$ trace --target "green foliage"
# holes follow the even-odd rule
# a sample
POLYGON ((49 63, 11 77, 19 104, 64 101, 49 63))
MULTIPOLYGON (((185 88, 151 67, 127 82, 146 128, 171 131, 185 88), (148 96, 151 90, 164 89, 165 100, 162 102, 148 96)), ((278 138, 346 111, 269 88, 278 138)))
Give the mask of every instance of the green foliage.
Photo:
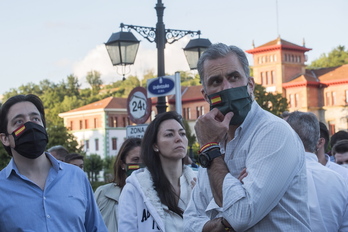
POLYGON ((47 147, 48 148, 53 147, 51 146, 61 145, 65 147, 71 153, 77 153, 82 154, 83 152, 82 146, 79 146, 75 138, 67 129, 63 124, 63 122, 47 127, 47 132, 49 137, 49 141, 47 147))
POLYGON ((192 133, 191 129, 187 120, 184 119, 183 122, 186 132, 186 135, 188 139, 188 146, 191 147, 196 141, 196 137, 194 133, 192 133))
POLYGON ((89 72, 88 71, 86 78, 87 82, 89 83, 92 88, 92 91, 94 95, 98 94, 102 84, 101 75, 98 71, 93 70, 89 72))
POLYGON ((194 75, 188 72, 180 71, 181 82, 181 86, 193 86, 200 85, 200 79, 198 73, 197 73, 194 75))
POLYGON ((84 168, 85 172, 87 172, 88 177, 91 182, 97 182, 98 180, 98 175, 101 170, 102 172, 103 166, 103 161, 99 155, 95 154, 91 154, 91 155, 85 157, 84 162, 84 168))
POLYGON ((12 157, 8 155, 5 149, 1 143, 0 146, 0 170, 1 170, 6 167, 11 158, 12 157))
POLYGON ((281 96, 283 95, 279 94, 275 94, 268 92, 266 92, 264 87, 258 84, 255 84, 255 89, 254 91, 255 99, 262 108, 270 112, 275 115, 280 116, 283 112, 288 110, 288 106, 287 99, 281 96))
POLYGON ((103 160, 104 177, 104 179, 106 182, 110 182, 112 180, 113 176, 113 168, 116 157, 114 156, 106 156, 103 160))
POLYGON ((311 69, 316 68, 320 68, 333 67, 340 66, 346 64, 348 64, 348 50, 345 51, 345 46, 343 46, 339 45, 339 46, 333 49, 332 51, 327 54, 323 54, 317 59, 312 62, 307 68, 311 69))

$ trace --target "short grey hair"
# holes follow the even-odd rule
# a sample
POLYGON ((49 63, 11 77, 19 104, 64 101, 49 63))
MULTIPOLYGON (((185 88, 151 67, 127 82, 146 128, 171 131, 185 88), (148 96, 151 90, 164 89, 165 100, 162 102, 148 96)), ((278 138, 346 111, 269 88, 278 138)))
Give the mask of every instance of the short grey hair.
POLYGON ((205 89, 204 82, 204 62, 207 60, 214 60, 216 59, 225 57, 231 53, 236 55, 242 66, 245 73, 247 79, 249 79, 250 73, 249 63, 245 53, 244 51, 236 46, 231 45, 231 46, 222 43, 218 43, 210 46, 201 56, 197 64, 197 68, 199 73, 200 79, 203 86, 205 89))
POLYGON ((290 114, 286 120, 299 136, 302 141, 303 144, 306 151, 309 152, 315 153, 317 149, 317 145, 320 137, 320 131, 319 122, 317 118, 313 113, 309 112, 305 112, 295 111, 290 114))

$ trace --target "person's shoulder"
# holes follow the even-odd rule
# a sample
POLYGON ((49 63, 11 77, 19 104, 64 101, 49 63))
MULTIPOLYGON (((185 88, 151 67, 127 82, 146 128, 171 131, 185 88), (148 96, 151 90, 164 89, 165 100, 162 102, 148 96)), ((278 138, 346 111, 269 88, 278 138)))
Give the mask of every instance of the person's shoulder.
MULTIPOLYGON (((330 183, 334 185, 336 184, 340 184, 344 185, 345 181, 342 175, 328 167, 324 166, 318 162, 314 162, 315 165, 313 165, 306 167, 313 170, 314 169, 316 170, 316 174, 321 178, 319 179, 324 179, 324 177, 327 181, 327 184, 331 184, 330 183)), ((347 190, 348 192, 348 189, 347 190)))
POLYGON ((109 184, 102 185, 97 188, 95 192, 98 193, 96 192, 101 192, 105 191, 105 192, 111 189, 117 188, 118 186, 118 188, 120 187, 115 184, 116 183, 107 183, 109 184))

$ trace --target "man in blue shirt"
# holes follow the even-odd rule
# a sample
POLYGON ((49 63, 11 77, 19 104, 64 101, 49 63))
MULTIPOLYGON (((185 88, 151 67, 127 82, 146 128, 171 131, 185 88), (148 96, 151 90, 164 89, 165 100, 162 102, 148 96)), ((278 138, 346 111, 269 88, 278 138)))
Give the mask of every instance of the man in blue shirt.
POLYGON ((94 198, 92 189, 86 175, 81 169, 57 160, 45 151, 48 139, 45 127, 45 121, 44 108, 41 100, 37 96, 30 94, 28 95, 19 95, 9 98, 2 106, 0 112, 0 139, 7 152, 12 158, 8 165, 0 173, 0 230, 9 232, 16 231, 85 231, 89 232, 96 231, 107 231, 94 198))

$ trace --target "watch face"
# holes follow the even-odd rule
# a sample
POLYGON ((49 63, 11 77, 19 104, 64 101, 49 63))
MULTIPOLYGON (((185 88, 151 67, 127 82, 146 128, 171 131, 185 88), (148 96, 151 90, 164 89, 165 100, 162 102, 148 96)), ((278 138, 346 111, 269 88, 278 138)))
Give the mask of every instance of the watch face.
POLYGON ((209 166, 209 160, 207 156, 205 156, 207 155, 203 153, 201 154, 200 154, 198 158, 199 162, 203 168, 205 168, 209 166))

